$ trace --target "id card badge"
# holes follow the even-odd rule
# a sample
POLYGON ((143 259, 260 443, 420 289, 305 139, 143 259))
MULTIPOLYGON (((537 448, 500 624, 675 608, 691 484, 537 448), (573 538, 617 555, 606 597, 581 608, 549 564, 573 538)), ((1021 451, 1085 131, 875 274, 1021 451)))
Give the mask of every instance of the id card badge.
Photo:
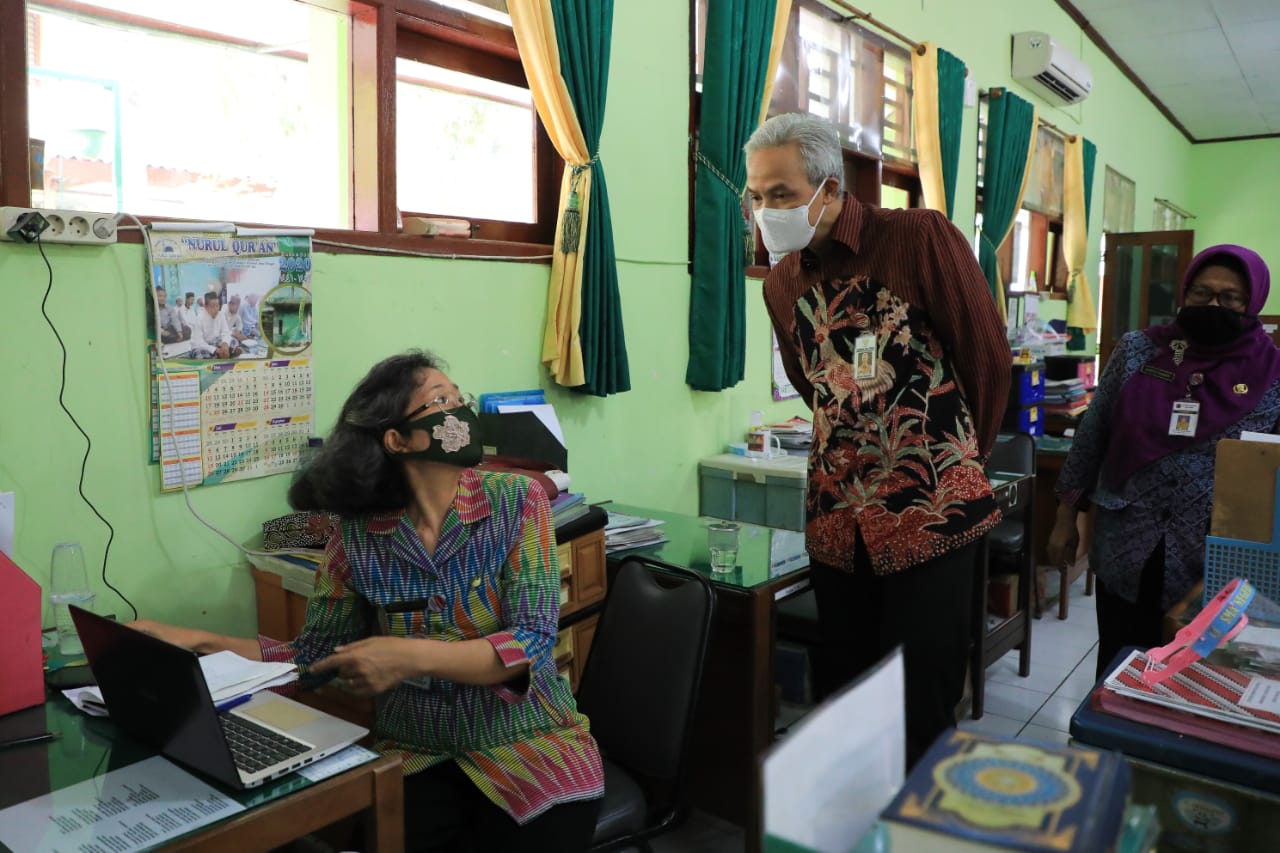
POLYGON ((1168 434, 1172 436, 1195 437, 1200 406, 1198 402, 1188 400, 1174 401, 1168 434))
POLYGON ((856 338, 854 349, 854 380, 870 380, 875 378, 876 372, 876 337, 869 333, 863 333, 856 338))

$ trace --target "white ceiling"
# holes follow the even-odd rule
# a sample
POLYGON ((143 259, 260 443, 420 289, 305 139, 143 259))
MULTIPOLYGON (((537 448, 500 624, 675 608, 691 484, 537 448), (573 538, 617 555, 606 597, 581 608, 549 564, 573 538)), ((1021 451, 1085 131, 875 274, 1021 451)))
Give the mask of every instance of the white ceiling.
POLYGON ((1197 141, 1273 133, 1280 134, 1280 0, 1072 0, 1072 4, 1197 141))

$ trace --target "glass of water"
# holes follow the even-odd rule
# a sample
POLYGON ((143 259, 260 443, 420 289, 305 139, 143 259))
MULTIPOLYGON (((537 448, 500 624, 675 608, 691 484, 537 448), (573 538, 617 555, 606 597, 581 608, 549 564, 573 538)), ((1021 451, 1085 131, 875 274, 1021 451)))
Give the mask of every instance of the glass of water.
POLYGON ((737 564, 739 540, 739 526, 736 522, 724 521, 712 522, 708 527, 708 545, 710 552, 710 562, 712 571, 721 573, 733 571, 737 564))
POLYGON ((92 609, 94 594, 89 586, 83 551, 78 542, 65 542, 55 546, 52 553, 50 574, 49 599, 54 611, 54 620, 57 630, 59 652, 66 657, 83 654, 83 648, 67 605, 75 605, 85 609, 92 609))

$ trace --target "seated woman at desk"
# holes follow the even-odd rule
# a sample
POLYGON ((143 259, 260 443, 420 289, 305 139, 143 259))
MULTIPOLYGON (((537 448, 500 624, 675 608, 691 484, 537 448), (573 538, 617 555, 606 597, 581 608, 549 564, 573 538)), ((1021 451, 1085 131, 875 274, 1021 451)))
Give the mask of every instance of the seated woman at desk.
POLYGON ((143 621, 138 627, 202 653, 230 649, 248 658, 296 661, 304 680, 334 679, 342 689, 378 698, 374 748, 404 758, 407 850, 586 850, 592 839, 604 786, 599 750, 554 660, 560 581, 549 501, 539 485, 518 475, 475 471, 482 452, 475 411, 430 355, 415 351, 386 359, 374 367, 350 395, 325 446, 295 479, 288 496, 295 509, 336 511, 343 519, 326 547, 301 635, 289 643, 234 638, 143 621))
POLYGON ((1219 244, 1193 257, 1182 283, 1180 308, 1175 322, 1125 334, 1110 357, 1056 485, 1060 504, 1047 555, 1058 566, 1074 562, 1078 546, 1075 515, 1092 503, 1098 506, 1091 560, 1098 577, 1098 679, 1124 646, 1162 646, 1162 615, 1203 579, 1205 543, 1212 507, 1215 449, 1220 438, 1238 438, 1242 431, 1275 432, 1280 424, 1280 353, 1258 319, 1269 293, 1269 271, 1261 256, 1244 247, 1219 244))

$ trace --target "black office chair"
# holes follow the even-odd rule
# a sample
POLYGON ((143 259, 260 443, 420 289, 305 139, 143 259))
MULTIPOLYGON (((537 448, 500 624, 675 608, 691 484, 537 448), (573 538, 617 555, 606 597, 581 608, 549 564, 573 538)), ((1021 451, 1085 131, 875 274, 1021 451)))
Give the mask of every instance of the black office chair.
MULTIPOLYGON (((1026 489, 1024 494, 1018 494, 1012 504, 1003 507, 1003 519, 988 535, 992 574, 1009 573, 1022 573, 1025 565, 1034 561, 1027 521, 1032 489, 1026 489)), ((1034 438, 1024 433, 1000 436, 993 447, 986 465, 987 473, 1034 474, 1036 469, 1034 438)), ((1031 600, 1036 603, 1038 599, 1033 588, 1031 600)))
POLYGON ((714 595, 707 579, 691 570, 633 556, 626 559, 612 578, 576 697, 603 754, 606 790, 591 850, 601 851, 633 846, 649 851, 648 839, 665 831, 685 816, 683 781, 688 738, 698 698, 714 607, 714 595), (674 585, 661 584, 657 578, 665 574, 674 585))

